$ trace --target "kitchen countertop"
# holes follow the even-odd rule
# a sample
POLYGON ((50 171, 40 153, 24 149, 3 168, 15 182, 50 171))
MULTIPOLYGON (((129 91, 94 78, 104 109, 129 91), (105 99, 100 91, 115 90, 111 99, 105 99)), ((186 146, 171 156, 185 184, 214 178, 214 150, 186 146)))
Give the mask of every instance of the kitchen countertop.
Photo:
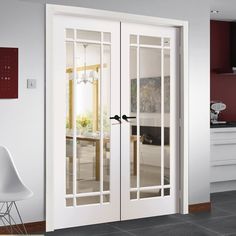
POLYGON ((236 121, 230 121, 232 122, 227 122, 224 124, 210 124, 210 128, 229 128, 236 127, 236 121))

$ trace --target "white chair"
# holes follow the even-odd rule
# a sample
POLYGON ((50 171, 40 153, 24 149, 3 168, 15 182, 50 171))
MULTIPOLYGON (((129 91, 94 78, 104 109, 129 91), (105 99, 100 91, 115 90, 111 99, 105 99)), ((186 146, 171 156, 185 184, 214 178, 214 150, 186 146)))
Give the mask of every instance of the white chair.
POLYGON ((33 195, 32 191, 27 188, 23 183, 17 171, 12 159, 11 155, 8 150, 4 147, 0 145, 0 219, 4 226, 9 226, 5 228, 7 228, 12 234, 14 230, 18 233, 22 234, 27 234, 27 231, 23 222, 16 203, 17 201, 24 200, 31 197, 33 195), (23 231, 16 222, 12 216, 12 211, 15 207, 16 212, 23 227, 23 231), (10 225, 10 230, 8 229, 10 225))

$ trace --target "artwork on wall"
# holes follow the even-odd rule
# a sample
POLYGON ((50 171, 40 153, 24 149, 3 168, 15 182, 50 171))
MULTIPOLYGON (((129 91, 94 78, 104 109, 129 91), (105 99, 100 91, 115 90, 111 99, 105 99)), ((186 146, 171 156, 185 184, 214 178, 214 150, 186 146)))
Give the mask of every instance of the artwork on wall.
POLYGON ((12 48, 0 47, 0 99, 14 99, 18 98, 18 48, 12 48))
MULTIPOLYGON (((141 78, 140 81, 140 113, 161 113, 161 77, 152 77, 148 78, 141 78)), ((164 112, 169 114, 170 110, 170 77, 165 75, 164 80, 164 112)), ((131 82, 131 112, 135 113, 137 109, 137 79, 132 79, 131 82)))

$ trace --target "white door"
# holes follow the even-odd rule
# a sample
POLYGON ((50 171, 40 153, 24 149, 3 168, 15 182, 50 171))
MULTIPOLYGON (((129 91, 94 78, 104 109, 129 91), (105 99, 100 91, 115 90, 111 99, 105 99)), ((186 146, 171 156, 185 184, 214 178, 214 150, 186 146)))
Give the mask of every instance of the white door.
POLYGON ((59 16, 54 19, 53 42, 53 53, 52 104, 53 114, 52 131, 52 143, 54 170, 54 225, 55 229, 114 221, 175 213, 178 209, 177 186, 178 179, 177 168, 178 149, 176 120, 178 115, 177 108, 177 60, 176 51, 177 31, 173 28, 165 28, 143 25, 129 24, 95 19, 64 16, 59 16))
POLYGON ((177 184, 179 180, 177 172, 178 145, 177 144, 178 135, 177 128, 178 113, 177 78, 177 52, 176 48, 177 34, 177 29, 173 28, 166 28, 143 25, 123 23, 121 27, 121 114, 122 118, 121 141, 121 220, 177 213, 178 211, 178 189, 177 184))
POLYGON ((120 126, 119 121, 109 118, 120 114, 120 23, 85 18, 57 16, 54 23, 53 42, 53 115, 53 152, 55 175, 54 190, 55 202, 54 221, 55 229, 120 220, 120 126))

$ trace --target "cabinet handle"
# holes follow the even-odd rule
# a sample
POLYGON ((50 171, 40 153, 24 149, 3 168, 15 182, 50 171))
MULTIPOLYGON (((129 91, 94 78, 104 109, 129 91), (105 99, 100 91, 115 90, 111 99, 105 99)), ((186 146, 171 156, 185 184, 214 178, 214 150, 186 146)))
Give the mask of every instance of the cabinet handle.
POLYGON ((236 145, 236 142, 232 142, 234 143, 211 143, 215 146, 219 146, 228 145, 236 145))
POLYGON ((222 134, 235 133, 236 135, 236 131, 214 131, 211 133, 218 134, 222 134))

